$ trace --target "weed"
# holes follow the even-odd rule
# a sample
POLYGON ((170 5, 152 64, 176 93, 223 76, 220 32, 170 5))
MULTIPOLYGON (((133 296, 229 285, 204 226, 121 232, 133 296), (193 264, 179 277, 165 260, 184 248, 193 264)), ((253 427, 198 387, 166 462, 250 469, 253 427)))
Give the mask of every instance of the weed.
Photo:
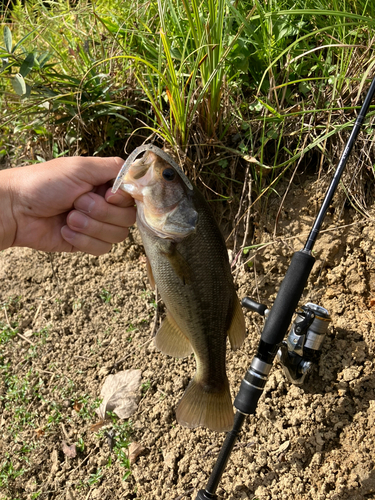
POLYGON ((101 398, 95 398, 93 401, 91 396, 87 395, 83 395, 76 399, 75 406, 74 404, 76 410, 82 419, 87 420, 92 420, 95 414, 95 410, 100 406, 101 402, 101 398))
POLYGON ((150 299, 149 304, 150 305, 156 309, 157 308, 157 304, 155 298, 155 296, 153 292, 149 290, 145 290, 141 292, 141 298, 144 299, 150 299))
POLYGON ((142 383, 141 387, 142 391, 144 394, 149 390, 151 386, 151 383, 148 379, 146 382, 142 383))
POLYGON ((9 483, 11 481, 24 474, 25 470, 24 468, 15 468, 9 454, 5 455, 5 460, 0 466, 0 488, 5 488, 9 483))
POLYGON ((103 473, 101 468, 98 468, 98 469, 95 473, 91 474, 87 480, 87 483, 90 487, 100 482, 103 476, 103 473))
POLYGON ((85 303, 85 300, 81 299, 79 299, 74 302, 73 303, 73 310, 81 310, 83 307, 85 303))
POLYGON ((83 438, 81 437, 79 437, 77 442, 76 445, 77 450, 81 452, 84 452, 85 448, 85 444, 83 438))
POLYGON ((137 330, 137 327, 135 326, 131 323, 130 322, 127 328, 126 327, 126 332, 129 333, 137 330))
POLYGON ((17 324, 13 322, 13 326, 11 326, 2 322, 0 322, 0 346, 1 344, 5 344, 8 342, 17 335, 17 324))
POLYGON ((99 296, 104 303, 108 303, 110 302, 112 298, 112 294, 107 290, 103 288, 99 296))
MULTIPOLYGON (((110 431, 107 429, 101 431, 96 435, 101 439, 110 436, 112 443, 112 450, 121 467, 125 468, 125 473, 122 479, 126 480, 131 473, 130 462, 128 456, 128 448, 131 442, 132 425, 132 421, 119 421, 116 415, 110 412, 108 414, 111 418, 113 423, 110 431)), ((112 465, 112 460, 110 456, 107 465, 108 467, 112 465)))
POLYGON ((124 468, 126 472, 121 479, 125 480, 128 478, 131 473, 130 463, 127 450, 130 444, 130 438, 132 430, 132 425, 130 421, 117 424, 115 424, 113 428, 115 432, 115 444, 113 450, 116 457, 119 462, 120 466, 124 468))

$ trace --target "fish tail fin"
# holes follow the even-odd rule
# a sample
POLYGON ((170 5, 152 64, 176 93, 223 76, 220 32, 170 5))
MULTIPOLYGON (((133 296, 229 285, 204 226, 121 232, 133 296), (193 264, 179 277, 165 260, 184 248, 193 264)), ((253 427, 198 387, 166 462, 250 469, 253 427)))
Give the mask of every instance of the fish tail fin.
POLYGON ((198 381, 196 375, 187 388, 178 406, 176 413, 177 420, 183 427, 194 428, 200 426, 206 427, 212 430, 220 432, 224 431, 228 431, 232 428, 234 419, 233 409, 228 380, 226 379, 221 390, 216 389, 211 391, 205 390, 205 386, 198 381))

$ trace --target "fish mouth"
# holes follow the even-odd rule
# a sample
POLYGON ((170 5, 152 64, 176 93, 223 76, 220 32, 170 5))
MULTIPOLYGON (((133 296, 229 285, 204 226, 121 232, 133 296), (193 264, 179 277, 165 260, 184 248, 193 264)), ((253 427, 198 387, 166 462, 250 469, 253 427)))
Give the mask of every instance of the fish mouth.
POLYGON ((122 178, 121 189, 129 193, 136 201, 143 201, 144 195, 144 189, 152 183, 153 174, 152 171, 152 163, 154 159, 150 157, 150 153, 146 154, 142 159, 138 160, 131 164, 129 166, 124 173, 122 178))
POLYGON ((142 152, 146 152, 146 155, 151 152, 156 156, 162 159, 166 162, 173 168, 174 168, 190 192, 194 191, 193 190, 193 186, 179 165, 165 152, 153 144, 147 144, 136 148, 129 156, 125 162, 119 172, 114 182, 112 189, 112 193, 116 193, 116 192, 121 186, 123 182, 123 179, 130 165, 135 162, 137 158, 142 152))

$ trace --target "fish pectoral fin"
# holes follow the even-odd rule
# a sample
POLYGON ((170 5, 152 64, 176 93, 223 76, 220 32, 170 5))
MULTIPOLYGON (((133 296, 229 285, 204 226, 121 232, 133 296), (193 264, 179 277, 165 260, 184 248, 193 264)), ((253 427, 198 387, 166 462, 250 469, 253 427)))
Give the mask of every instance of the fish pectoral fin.
POLYGON ((152 270, 151 265, 149 260, 146 255, 146 264, 147 274, 151 288, 154 290, 155 290, 155 281, 152 270))
POLYGON ((191 354, 193 351, 192 347, 188 339, 181 330, 170 313, 168 311, 167 314, 155 336, 154 343, 157 348, 165 354, 175 357, 185 357, 191 354))
POLYGON ((162 253, 168 260, 177 276, 181 279, 183 285, 190 284, 191 282, 191 273, 189 265, 185 259, 177 249, 175 243, 171 242, 167 250, 162 251, 162 253))
POLYGON ((196 375, 187 388, 180 402, 176 411, 176 417, 179 424, 185 427, 192 428, 200 426, 206 427, 217 432, 228 431, 232 428, 234 420, 233 408, 231 398, 228 381, 226 380, 221 390, 208 391, 204 384, 200 382, 198 375, 196 375))
POLYGON ((231 324, 227 333, 230 343, 232 349, 234 350, 239 348, 242 344, 246 336, 246 331, 245 320, 241 305, 236 293, 235 295, 233 312, 231 324))

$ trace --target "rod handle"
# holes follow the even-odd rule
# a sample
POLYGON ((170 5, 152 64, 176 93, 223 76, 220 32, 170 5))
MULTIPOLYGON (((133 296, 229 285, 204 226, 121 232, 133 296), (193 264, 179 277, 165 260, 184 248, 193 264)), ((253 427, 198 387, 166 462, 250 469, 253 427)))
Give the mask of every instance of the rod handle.
POLYGON ((261 337, 262 340, 268 344, 275 345, 280 343, 283 339, 288 329, 293 315, 300 299, 310 273, 316 259, 309 253, 302 251, 298 251, 293 254, 289 267, 283 280, 274 303, 267 318, 261 337))

